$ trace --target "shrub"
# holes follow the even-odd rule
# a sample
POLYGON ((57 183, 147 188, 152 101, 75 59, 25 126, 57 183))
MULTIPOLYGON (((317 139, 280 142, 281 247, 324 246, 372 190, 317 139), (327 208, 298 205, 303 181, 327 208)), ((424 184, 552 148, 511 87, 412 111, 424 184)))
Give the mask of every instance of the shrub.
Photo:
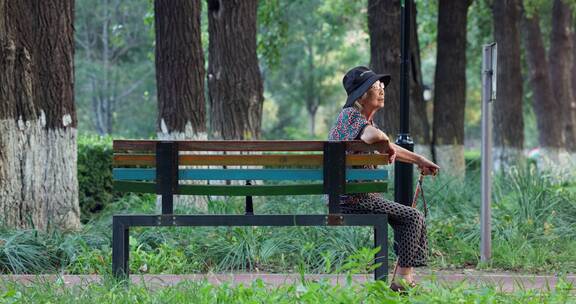
POLYGON ((112 167, 112 159, 113 155, 112 144, 112 140, 110 137, 88 136, 80 136, 78 139, 78 171, 79 193, 79 200, 81 211, 81 217, 84 223, 91 218, 91 215, 103 209, 114 200, 113 190, 112 167))
POLYGON ((473 151, 466 151, 464 155, 465 159, 465 164, 468 172, 469 171, 479 171, 481 168, 481 156, 480 151, 476 150, 471 150, 473 151))

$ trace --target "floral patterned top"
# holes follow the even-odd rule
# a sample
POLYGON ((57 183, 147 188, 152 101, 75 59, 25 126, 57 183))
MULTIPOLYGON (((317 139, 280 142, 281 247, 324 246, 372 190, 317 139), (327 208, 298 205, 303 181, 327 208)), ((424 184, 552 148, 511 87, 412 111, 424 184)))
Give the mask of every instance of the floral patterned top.
POLYGON ((365 127, 372 124, 361 114, 359 110, 354 107, 349 107, 343 109, 340 113, 337 119, 335 126, 331 129, 329 133, 328 140, 355 140, 359 139, 362 132, 365 127))
MULTIPOLYGON (((360 111, 354 107, 349 107, 343 109, 339 114, 336 122, 334 126, 330 131, 328 136, 328 140, 359 140, 364 128, 369 125, 376 127, 372 121, 368 121, 360 111)), ((357 194, 341 195, 341 203, 354 203, 358 200, 367 196, 375 196, 373 195, 381 196, 381 193, 361 193, 357 194)))

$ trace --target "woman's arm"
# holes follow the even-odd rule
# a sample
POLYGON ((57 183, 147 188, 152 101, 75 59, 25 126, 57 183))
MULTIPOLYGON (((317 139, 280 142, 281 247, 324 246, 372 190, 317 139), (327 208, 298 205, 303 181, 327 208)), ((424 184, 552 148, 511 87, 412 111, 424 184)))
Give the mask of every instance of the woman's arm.
POLYGON ((360 139, 369 144, 372 144, 381 141, 389 141, 389 151, 381 151, 381 152, 390 154, 391 163, 395 158, 400 161, 415 164, 416 164, 425 175, 436 174, 440 168, 440 167, 422 156, 401 147, 391 142, 386 134, 380 130, 372 126, 368 125, 364 129, 360 139))

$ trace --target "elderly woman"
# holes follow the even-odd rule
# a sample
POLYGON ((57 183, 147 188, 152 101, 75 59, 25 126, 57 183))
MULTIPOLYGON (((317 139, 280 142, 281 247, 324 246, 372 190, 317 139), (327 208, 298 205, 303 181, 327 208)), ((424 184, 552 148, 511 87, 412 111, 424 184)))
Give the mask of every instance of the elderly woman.
MULTIPOLYGON (((426 265, 428 248, 424 215, 416 209, 385 199, 378 193, 368 193, 366 194, 353 194, 341 196, 340 206, 343 213, 384 213, 388 215, 389 221, 395 233, 397 242, 394 247, 398 257, 397 274, 396 279, 391 286, 392 290, 401 291, 407 286, 415 286, 413 275, 413 268, 426 265)), ((328 140, 361 140, 369 144, 389 140, 388 136, 374 125, 373 118, 376 112, 384 106, 385 88, 389 83, 391 79, 390 75, 376 74, 366 67, 360 66, 354 68, 347 72, 343 79, 343 84, 348 96, 343 109, 338 116, 335 126, 330 131, 328 140)), ((379 151, 389 154, 390 164, 396 159, 403 162, 416 164, 424 175, 436 174, 440 170, 438 166, 424 157, 391 143, 388 151, 379 151)))

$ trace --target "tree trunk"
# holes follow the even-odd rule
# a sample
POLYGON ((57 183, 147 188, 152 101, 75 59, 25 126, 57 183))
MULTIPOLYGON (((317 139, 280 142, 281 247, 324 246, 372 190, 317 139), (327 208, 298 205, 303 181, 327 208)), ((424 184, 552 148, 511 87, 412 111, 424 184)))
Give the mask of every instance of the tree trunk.
POLYGON ((78 201, 76 130, 77 122, 73 94, 73 57, 74 53, 73 34, 73 1, 28 1, 0 1, 0 37, 2 48, 1 96, 3 105, 0 109, 0 183, 0 208, 3 212, 2 223, 15 227, 45 230, 59 228, 67 230, 80 228, 80 212, 78 201))
MULTIPOLYGON (((163 140, 206 139, 206 117, 204 90, 204 78, 205 74, 204 59, 201 41, 200 18, 201 0, 157 0, 154 2, 155 16, 156 48, 156 73, 158 97, 158 138, 163 140)), ((176 201, 176 205, 194 207, 205 210, 208 204, 204 197, 179 196, 176 201)))
POLYGON ((471 1, 453 0, 440 0, 439 7, 437 45, 437 58, 434 85, 435 89, 434 100, 434 118, 433 137, 435 153, 435 158, 440 167, 446 168, 451 173, 456 176, 463 177, 465 173, 464 150, 464 122, 466 98, 466 50, 467 12, 471 1))
POLYGON ((211 135, 216 138, 231 139, 256 139, 260 137, 263 100, 263 87, 256 50, 257 16, 258 0, 230 0, 226 1, 218 0, 207 0, 208 6, 209 34, 209 57, 208 80, 211 121, 211 135))
POLYGON ((307 73, 303 73, 307 76, 307 84, 304 86, 307 88, 306 97, 306 107, 307 113, 309 117, 309 132, 310 136, 315 137, 315 124, 316 114, 319 106, 318 95, 318 91, 316 85, 316 80, 315 78, 316 70, 314 62, 314 49, 311 41, 307 40, 306 43, 308 67, 307 73))
POLYGON ((536 115, 539 144, 542 151, 539 161, 539 167, 549 168, 559 164, 561 151, 564 148, 562 134, 562 120, 557 118, 562 117, 560 105, 557 101, 553 93, 550 77, 550 72, 548 62, 540 28, 538 15, 536 13, 530 18, 524 14, 523 19, 523 28, 527 62, 529 68, 530 82, 533 92, 533 108, 536 115))
MULTIPOLYGON (((375 115, 375 123, 380 127, 394 140, 399 133, 400 121, 400 78, 401 44, 401 13, 400 0, 368 0, 368 25, 370 40, 370 67, 377 73, 387 73, 392 75, 392 80, 386 89, 386 96, 385 107, 375 115)), ((423 88, 418 40, 416 24, 416 8, 413 4, 411 14, 411 24, 410 43, 411 47, 409 87, 410 93, 410 118, 411 134, 414 138, 416 151, 429 157, 431 153, 430 148, 430 128, 422 95, 423 88)))
POLYGON ((206 137, 206 116, 204 92, 204 57, 201 43, 200 20, 201 2, 197 0, 193 1, 181 0, 155 0, 156 61, 156 75, 158 95, 158 138, 171 138, 188 139, 202 137, 206 137))
POLYGON ((315 124, 317 109, 318 109, 317 107, 313 109, 308 109, 309 125, 309 132, 310 136, 315 137, 316 135, 315 128, 316 124, 315 124))
POLYGON ((573 64, 573 55, 572 26, 571 10, 569 6, 559 0, 555 0, 553 6, 552 19, 551 42, 549 57, 550 65, 550 72, 552 88, 562 114, 563 126, 563 136, 566 149, 571 153, 576 153, 576 103, 571 86, 572 84, 572 76, 571 71, 573 64))
POLYGON ((523 132, 524 128, 522 105, 522 85, 520 55, 520 34, 519 30, 520 14, 520 0, 511 0, 507 1, 493 1, 494 37, 498 45, 497 98, 493 106, 494 149, 493 150, 494 166, 496 170, 504 169, 509 166, 514 164, 522 158, 524 138, 523 132))
POLYGON ((410 79, 410 128, 415 144, 414 151, 431 159, 432 159, 430 128, 430 124, 426 110, 426 104, 423 95, 423 84, 421 67, 420 52, 417 29, 417 14, 416 5, 414 4, 411 11, 411 32, 410 37, 411 57, 410 66, 411 64, 410 79))
POLYGON ((386 94, 385 107, 376 113, 375 118, 376 124, 384 130, 393 141, 399 132, 399 123, 400 73, 400 61, 401 57, 400 42, 400 17, 401 13, 399 0, 368 0, 368 25, 370 40, 370 65, 372 70, 377 73, 386 73, 392 75, 392 80, 386 88, 386 94))

